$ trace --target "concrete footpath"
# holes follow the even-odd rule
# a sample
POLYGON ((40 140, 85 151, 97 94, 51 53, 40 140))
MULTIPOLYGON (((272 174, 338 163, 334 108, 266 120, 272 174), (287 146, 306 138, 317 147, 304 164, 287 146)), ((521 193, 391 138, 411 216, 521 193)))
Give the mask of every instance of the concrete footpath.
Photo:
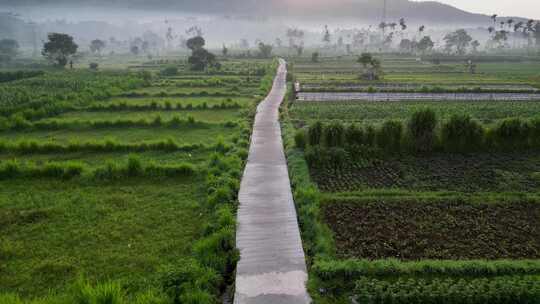
POLYGON ((307 274, 304 254, 289 180, 288 171, 281 135, 279 120, 279 108, 286 92, 286 64, 282 59, 272 90, 265 100, 258 106, 252 137, 252 141, 248 159, 240 189, 239 197, 240 205, 238 212, 237 237, 236 243, 241 256, 237 269, 236 280, 235 304, 272 304, 283 303, 291 304, 311 302, 306 289, 307 274))

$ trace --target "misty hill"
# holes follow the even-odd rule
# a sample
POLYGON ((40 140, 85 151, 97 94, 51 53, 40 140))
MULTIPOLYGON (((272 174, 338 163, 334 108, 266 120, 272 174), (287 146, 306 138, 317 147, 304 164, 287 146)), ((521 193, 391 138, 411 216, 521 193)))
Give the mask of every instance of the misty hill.
MULTIPOLYGON (((195 13, 229 15, 243 15, 248 16, 259 15, 267 17, 276 16, 285 16, 306 19, 314 19, 319 17, 334 18, 344 18, 350 20, 356 20, 364 22, 379 22, 382 17, 383 0, 335 0, 331 1, 315 0, 186 0, 179 1, 175 0, 3 0, 2 4, 16 7, 41 5, 54 6, 58 5, 78 7, 83 6, 95 8, 106 8, 111 7, 122 8, 160 10, 173 10, 184 13, 195 13)), ((388 20, 393 20, 404 17, 415 23, 423 22, 433 24, 487 24, 490 18, 486 15, 470 13, 451 6, 434 1, 415 2, 407 0, 388 0, 388 20)))

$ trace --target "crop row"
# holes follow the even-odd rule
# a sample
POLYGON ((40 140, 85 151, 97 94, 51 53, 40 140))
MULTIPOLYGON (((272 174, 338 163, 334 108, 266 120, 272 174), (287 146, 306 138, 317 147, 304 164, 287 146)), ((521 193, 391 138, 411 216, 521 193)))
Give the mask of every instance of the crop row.
POLYGON ((464 303, 475 304, 510 304, 514 303, 531 304, 537 303, 540 298, 540 276, 497 277, 488 279, 484 278, 468 280, 451 278, 437 279, 415 279, 401 278, 396 281, 388 281, 370 278, 362 278, 357 281, 354 291, 354 298, 358 303, 375 304, 398 303, 416 304, 427 303, 437 303, 460 304, 464 303))
POLYGON ((195 175, 197 171, 191 164, 182 164, 162 166, 151 163, 147 164, 143 164, 141 160, 135 156, 130 156, 126 164, 122 165, 118 165, 114 163, 109 163, 104 167, 93 170, 89 169, 87 165, 79 162, 55 163, 48 163, 38 166, 31 163, 23 163, 16 161, 8 161, 0 163, 0 180, 4 179, 25 178, 52 178, 69 179, 82 176, 87 170, 89 175, 96 179, 103 180, 124 179, 130 177, 168 177, 191 176, 195 175))
POLYGON ((333 148, 334 153, 326 156, 337 158, 336 162, 328 165, 339 167, 346 160, 336 152, 343 148, 350 151, 362 150, 365 154, 366 150, 378 151, 381 155, 403 154, 423 154, 437 151, 466 153, 467 152, 490 151, 519 151, 540 148, 540 119, 525 121, 517 118, 505 120, 493 127, 486 127, 467 116, 453 115, 449 121, 444 122, 439 126, 435 113, 429 109, 415 112, 406 124, 400 121, 387 121, 380 127, 368 126, 346 125, 340 122, 334 122, 330 124, 324 124, 317 122, 309 126, 307 131, 303 129, 299 130, 295 137, 296 143, 299 148, 308 148, 308 160, 312 166, 325 166, 320 160, 325 158, 323 154, 333 148))
MULTIPOLYGON (((22 154, 39 154, 62 153, 85 152, 134 152, 157 151, 167 151, 172 152, 181 151, 188 152, 207 149, 212 149, 212 147, 206 146, 200 144, 182 145, 171 139, 159 141, 134 143, 122 143, 112 140, 89 142, 72 142, 65 145, 49 142, 25 141, 16 143, 0 141, 0 152, 6 152, 22 154)), ((218 143, 216 147, 225 147, 224 143, 218 143)))
MULTIPOLYGON (((145 119, 133 120, 124 119, 87 121, 88 120, 74 120, 66 122, 59 120, 50 120, 46 121, 30 122, 19 116, 6 120, 0 120, 0 130, 15 130, 19 131, 24 130, 52 130, 69 129, 73 128, 80 129, 86 128, 93 129, 118 128, 135 127, 147 128, 150 127, 158 127, 179 128, 183 127, 202 128, 213 126, 217 124, 207 122, 197 121, 193 116, 189 115, 184 119, 179 116, 175 116, 171 119, 167 121, 163 120, 160 115, 156 115, 153 119, 149 120, 145 119)), ((233 121, 223 123, 223 126, 230 128, 236 127, 237 123, 233 121)))

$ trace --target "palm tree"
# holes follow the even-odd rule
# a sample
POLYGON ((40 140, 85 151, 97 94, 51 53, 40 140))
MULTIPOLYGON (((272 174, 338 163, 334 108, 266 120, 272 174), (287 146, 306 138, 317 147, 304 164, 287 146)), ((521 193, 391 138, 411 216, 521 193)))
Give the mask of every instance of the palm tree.
POLYGON ((405 18, 400 18, 399 23, 400 27, 401 25, 401 30, 403 31, 407 29, 407 25, 406 24, 405 18))
POLYGON ((513 23, 514 23, 514 20, 513 19, 509 19, 508 18, 507 23, 509 27, 510 28, 511 28, 513 23))

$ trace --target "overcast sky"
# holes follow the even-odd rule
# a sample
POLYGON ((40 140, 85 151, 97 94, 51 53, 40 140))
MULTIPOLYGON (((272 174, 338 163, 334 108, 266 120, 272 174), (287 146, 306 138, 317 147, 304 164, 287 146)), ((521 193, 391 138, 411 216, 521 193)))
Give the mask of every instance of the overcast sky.
POLYGON ((452 5, 464 10, 477 13, 492 14, 498 13, 499 15, 512 16, 519 16, 536 19, 540 19, 540 0, 440 0, 438 1, 452 5))

